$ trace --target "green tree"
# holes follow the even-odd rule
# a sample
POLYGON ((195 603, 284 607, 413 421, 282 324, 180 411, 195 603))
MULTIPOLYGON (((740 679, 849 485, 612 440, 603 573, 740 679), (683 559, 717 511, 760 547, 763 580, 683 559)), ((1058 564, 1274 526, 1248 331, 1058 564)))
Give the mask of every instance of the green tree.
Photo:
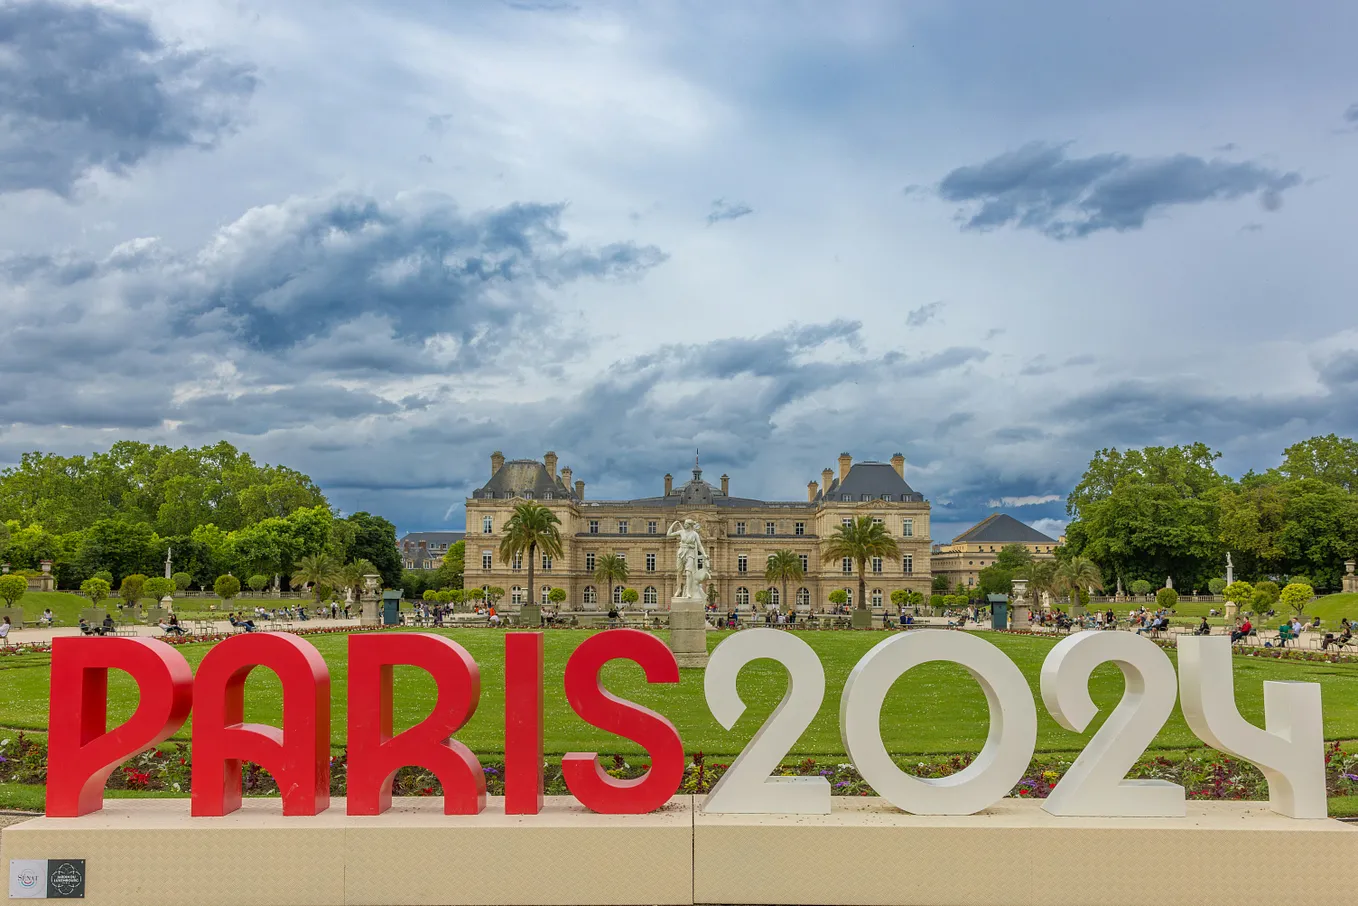
POLYGON ((1149 595, 1153 587, 1151 583, 1143 579, 1139 579, 1131 582, 1129 587, 1132 594, 1139 596, 1149 595))
POLYGON ((0 599, 3 599, 7 607, 16 607, 19 600, 27 593, 27 580, 23 575, 7 574, 0 576, 0 599))
POLYGON ((134 574, 123 577, 119 590, 119 595, 123 600, 125 606, 135 606, 144 595, 147 576, 139 574, 134 574))
POLYGON ((1044 592, 1049 595, 1056 595, 1059 591, 1057 576, 1058 563, 1050 559, 1036 559, 1018 570, 1016 577, 1027 579, 1025 595, 1026 599, 1039 600, 1044 592))
POLYGON ((317 604, 321 602, 324 589, 342 588, 345 578, 342 566, 328 554, 320 553, 302 557, 298 560, 290 579, 291 584, 295 587, 302 585, 310 585, 317 604))
POLYGON ((1224 579, 1216 576, 1209 580, 1208 587, 1210 594, 1218 596, 1222 594, 1227 584, 1224 579))
POLYGON ((173 573, 172 580, 176 590, 180 593, 188 590, 192 583, 193 579, 192 575, 187 572, 179 571, 173 573))
POLYGON ((884 559, 898 557, 899 549, 897 544, 887 531, 885 525, 874 521, 871 516, 863 515, 839 526, 826 538, 822 554, 825 563, 849 559, 856 565, 858 580, 858 595, 855 606, 860 610, 867 610, 866 589, 866 570, 868 561, 879 556, 884 559))
POLYGON ((498 586, 492 586, 482 590, 484 599, 490 607, 494 607, 497 602, 502 599, 505 593, 505 588, 498 586))
POLYGON ((144 582, 144 593, 158 604, 166 595, 172 595, 175 590, 175 585, 172 579, 167 579, 163 577, 151 577, 144 582))
POLYGON ((364 582, 364 577, 370 575, 380 575, 378 569, 372 562, 365 559, 360 559, 347 564, 340 569, 337 583, 334 587, 338 590, 344 590, 356 597, 362 593, 364 582))
POLYGON ((436 573, 437 580, 443 587, 464 588, 465 554, 465 541, 459 541, 449 546, 436 573))
POLYGON ((1102 575, 1097 565, 1091 559, 1080 556, 1074 556, 1059 565, 1056 572, 1056 581, 1059 588, 1071 595, 1070 600, 1072 604, 1080 600, 1082 591, 1086 596, 1090 588, 1101 589, 1103 585, 1102 575))
POLYGON ((754 596, 755 602, 759 605, 761 610, 767 609, 771 599, 770 589, 760 589, 755 591, 754 596))
POLYGON ((997 563, 987 567, 983 568, 978 572, 977 593, 981 595, 997 594, 1010 595, 1012 591, 1012 585, 1014 574, 1014 570, 1003 568, 997 563))
POLYGON ((1314 598, 1314 589, 1309 585, 1295 582, 1289 584, 1282 589, 1280 595, 1280 602, 1291 609, 1299 618, 1303 616, 1305 609, 1314 598))
POLYGON ((1283 452, 1283 461, 1277 471, 1291 479, 1316 479, 1333 485, 1351 493, 1358 493, 1358 443, 1350 438, 1341 438, 1332 433, 1325 436, 1317 436, 1290 446, 1283 452))
POLYGON ((1280 589, 1276 582, 1269 580, 1265 580, 1254 583, 1254 590, 1256 595, 1262 593, 1266 604, 1270 606, 1278 602, 1280 597, 1280 589))
POLYGON ((791 601, 788 597, 788 582, 801 582, 804 576, 800 558, 794 551, 783 549, 770 554, 767 560, 765 575, 766 581, 780 583, 781 587, 780 604, 785 609, 791 609, 791 601))
POLYGON ((255 574, 248 577, 246 581, 246 585, 257 594, 263 591, 268 585, 270 580, 267 576, 260 574, 255 574))
POLYGON ((1235 604, 1241 609, 1249 609, 1253 603, 1254 587, 1249 583, 1242 580, 1236 580, 1224 588, 1223 595, 1228 602, 1235 604))
POLYGON ((549 602, 559 609, 561 604, 567 600, 568 595, 565 589, 558 587, 553 587, 549 592, 548 598, 549 602))
POLYGON ((80 587, 80 591, 89 598, 93 607, 98 607, 102 601, 108 598, 111 593, 111 584, 101 577, 92 577, 83 581, 80 587))
POLYGON ((624 605, 635 605, 639 599, 639 595, 636 589, 632 588, 624 588, 621 594, 621 599, 624 605))
POLYGON ((228 602, 234 598, 240 593, 241 585, 240 580, 230 574, 226 574, 218 577, 215 581, 213 587, 215 594, 224 601, 228 602))
POLYGON ((934 575, 931 582, 931 587, 932 591, 941 594, 949 590, 949 579, 944 575, 934 575))
POLYGON ((846 589, 833 589, 828 595, 829 602, 835 605, 840 606, 844 605, 848 599, 848 595, 846 589))
POLYGON ((593 578, 596 583, 607 586, 608 592, 607 603, 611 606, 613 602, 613 590, 615 586, 625 583, 629 577, 629 568, 624 557, 616 554, 604 554, 597 558, 593 578))
POLYGON ((353 541, 343 555, 346 561, 365 559, 374 564, 382 578, 385 587, 394 588, 399 583, 403 563, 397 543, 395 526, 385 518, 361 511, 350 515, 346 521, 354 527, 353 541))
POLYGON ((1178 593, 1172 588, 1165 587, 1157 591, 1156 598, 1157 607, 1166 610, 1173 610, 1177 605, 1179 598, 1178 593))
POLYGON ((996 557, 994 565, 1011 573, 1015 573, 1034 561, 1034 556, 1031 550, 1023 544, 1017 542, 1004 545, 996 557))
POLYGON ((538 599, 534 576, 539 554, 558 559, 562 556, 562 545, 560 533, 560 520, 549 508, 534 502, 516 504, 513 512, 504 525, 502 538, 497 552, 503 564, 510 565, 516 557, 527 557, 527 603, 536 603, 538 599))

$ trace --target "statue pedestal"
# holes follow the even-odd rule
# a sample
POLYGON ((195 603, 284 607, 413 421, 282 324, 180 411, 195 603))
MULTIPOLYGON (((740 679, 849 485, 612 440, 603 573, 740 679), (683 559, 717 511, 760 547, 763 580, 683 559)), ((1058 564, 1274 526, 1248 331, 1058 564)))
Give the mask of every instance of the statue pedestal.
POLYGON ((1016 603, 1011 606, 1009 615, 1008 628, 1013 629, 1025 630, 1030 628, 1030 607, 1025 603, 1016 603))
POLYGON ((871 610, 856 608, 852 611, 851 618, 851 625, 853 629, 871 629, 873 626, 873 616, 871 610))
POLYGON ((680 668, 705 668, 708 662, 707 639, 707 625, 705 616, 706 598, 702 596, 692 597, 674 597, 670 604, 670 619, 669 646, 680 668))
POLYGON ((1235 603, 1229 602, 1225 606, 1225 618, 1227 625, 1233 627, 1238 614, 1238 607, 1235 603))
POLYGON ((524 604, 519 608, 517 626, 523 628, 537 629, 542 626, 541 606, 533 604, 524 604))

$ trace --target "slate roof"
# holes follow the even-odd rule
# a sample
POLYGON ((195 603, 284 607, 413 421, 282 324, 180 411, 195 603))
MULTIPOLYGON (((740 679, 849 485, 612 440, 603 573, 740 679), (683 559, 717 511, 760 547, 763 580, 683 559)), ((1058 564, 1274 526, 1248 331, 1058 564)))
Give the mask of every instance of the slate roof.
POLYGON ((423 541, 427 544, 437 543, 450 545, 465 540, 465 532, 439 531, 431 531, 427 532, 409 532, 400 539, 400 543, 403 548, 407 544, 417 544, 423 541))
POLYGON ((831 502, 843 502, 846 494, 851 502, 866 499, 887 499, 895 501, 923 502, 923 495, 913 490, 890 463, 863 461, 852 465, 842 482, 837 478, 833 479, 828 491, 817 494, 817 501, 825 499, 831 502))
POLYGON ((568 499, 574 497, 574 490, 566 487, 559 475, 554 481, 543 463, 535 460, 509 460, 501 467, 483 487, 472 492, 472 498, 508 498, 516 496, 524 497, 529 491, 534 499, 546 499, 549 493, 552 499, 568 499))
POLYGON ((953 539, 953 543, 986 543, 991 544, 1030 543, 1057 544, 1056 540, 1017 520, 1007 514, 995 513, 953 539))

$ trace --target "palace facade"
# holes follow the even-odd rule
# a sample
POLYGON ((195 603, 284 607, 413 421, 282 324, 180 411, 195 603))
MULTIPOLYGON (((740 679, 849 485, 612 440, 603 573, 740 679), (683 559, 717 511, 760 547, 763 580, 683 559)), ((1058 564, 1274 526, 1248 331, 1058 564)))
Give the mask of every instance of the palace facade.
POLYGON ((1054 559, 1060 542, 1006 514, 995 513, 954 538, 950 544, 935 546, 932 556, 932 570, 934 574, 947 577, 950 589, 960 585, 972 587, 977 584, 981 570, 994 564, 998 553, 1007 545, 1017 543, 1027 548, 1036 559, 1054 559))
MULTIPOLYGON (((510 607, 535 599, 545 603, 552 587, 566 590, 566 609, 608 610, 608 590, 593 579, 597 558, 609 553, 624 556, 631 573, 625 587, 637 589, 642 607, 665 609, 676 588, 676 542, 665 535, 675 520, 696 519, 710 558, 717 605, 750 610, 758 590, 770 590, 771 604, 818 612, 828 608, 828 594, 844 588, 852 601, 857 592, 856 566, 847 562, 822 563, 821 543, 841 522, 866 514, 884 523, 900 549, 897 557, 870 562, 866 578, 870 606, 888 605, 892 590, 905 589, 930 593, 930 504, 904 480, 904 457, 898 453, 888 462, 854 462, 848 453, 840 454, 837 472, 826 467, 819 482, 808 482, 805 500, 768 501, 731 495, 729 475, 722 475, 717 486, 704 480, 696 459, 690 480, 678 486, 667 473, 659 496, 628 500, 589 500, 570 467, 559 469, 556 453, 547 452, 541 460, 507 460, 498 452, 491 455, 489 480, 466 500, 467 524, 464 580, 467 587, 503 587, 510 607), (515 505, 530 499, 551 509, 561 521, 563 556, 555 560, 543 556, 535 571, 536 592, 527 588, 523 562, 502 563, 498 555, 501 532, 515 505), (790 550, 801 558, 805 578, 788 586, 788 602, 783 602, 781 584, 764 580, 767 557, 778 550, 790 550)), ((614 603, 620 603, 623 585, 614 590, 614 603)))

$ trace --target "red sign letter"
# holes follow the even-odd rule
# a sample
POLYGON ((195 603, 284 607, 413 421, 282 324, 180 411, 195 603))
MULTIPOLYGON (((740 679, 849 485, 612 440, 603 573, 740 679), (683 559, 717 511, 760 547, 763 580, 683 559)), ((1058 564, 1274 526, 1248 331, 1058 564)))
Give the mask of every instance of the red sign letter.
POLYGON ((466 746, 450 737, 473 716, 479 700, 480 684, 479 668, 464 647, 442 636, 420 633, 349 636, 348 770, 347 814, 376 815, 390 809, 394 774, 405 765, 420 765, 435 773, 444 789, 444 814, 478 814, 484 809, 486 798, 485 776, 477 758, 466 746), (393 668, 396 664, 417 666, 433 675, 438 695, 429 718, 393 737, 393 668))
POLYGON ((587 807, 599 813, 632 814, 648 813, 664 805, 677 792, 683 776, 684 756, 681 740, 673 724, 661 715, 611 694, 599 683, 599 673, 605 662, 622 657, 640 663, 649 683, 678 683, 680 674, 673 653, 656 637, 640 630, 620 629, 598 633, 588 638, 572 653, 565 670, 565 688, 568 701, 575 712, 588 723, 643 745, 653 759, 648 773, 636 779, 622 780, 609 776, 594 753, 569 753, 563 757, 563 775, 569 789, 587 807))
POLYGON ((101 810, 104 784, 118 764, 165 741, 186 722, 192 702, 192 672, 184 657, 169 644, 150 638, 65 638, 53 639, 51 666, 46 813, 49 817, 76 817, 101 810), (130 720, 111 731, 107 731, 107 680, 110 667, 128 672, 138 684, 139 702, 130 720))
POLYGON ((191 812, 192 816, 222 816, 241 807, 241 761, 256 762, 272 774, 282 792, 284 816, 309 816, 324 811, 329 805, 330 680, 327 666, 316 648, 299 637, 288 633, 247 633, 227 638, 210 650, 199 666, 194 685, 194 704, 191 812), (247 675, 257 666, 268 667, 280 677, 283 691, 283 728, 243 723, 243 693, 247 675))
POLYGON ((513 632, 505 635, 505 814, 538 814, 542 809, 544 784, 543 771, 544 685, 543 677, 544 639, 542 632, 513 632))

